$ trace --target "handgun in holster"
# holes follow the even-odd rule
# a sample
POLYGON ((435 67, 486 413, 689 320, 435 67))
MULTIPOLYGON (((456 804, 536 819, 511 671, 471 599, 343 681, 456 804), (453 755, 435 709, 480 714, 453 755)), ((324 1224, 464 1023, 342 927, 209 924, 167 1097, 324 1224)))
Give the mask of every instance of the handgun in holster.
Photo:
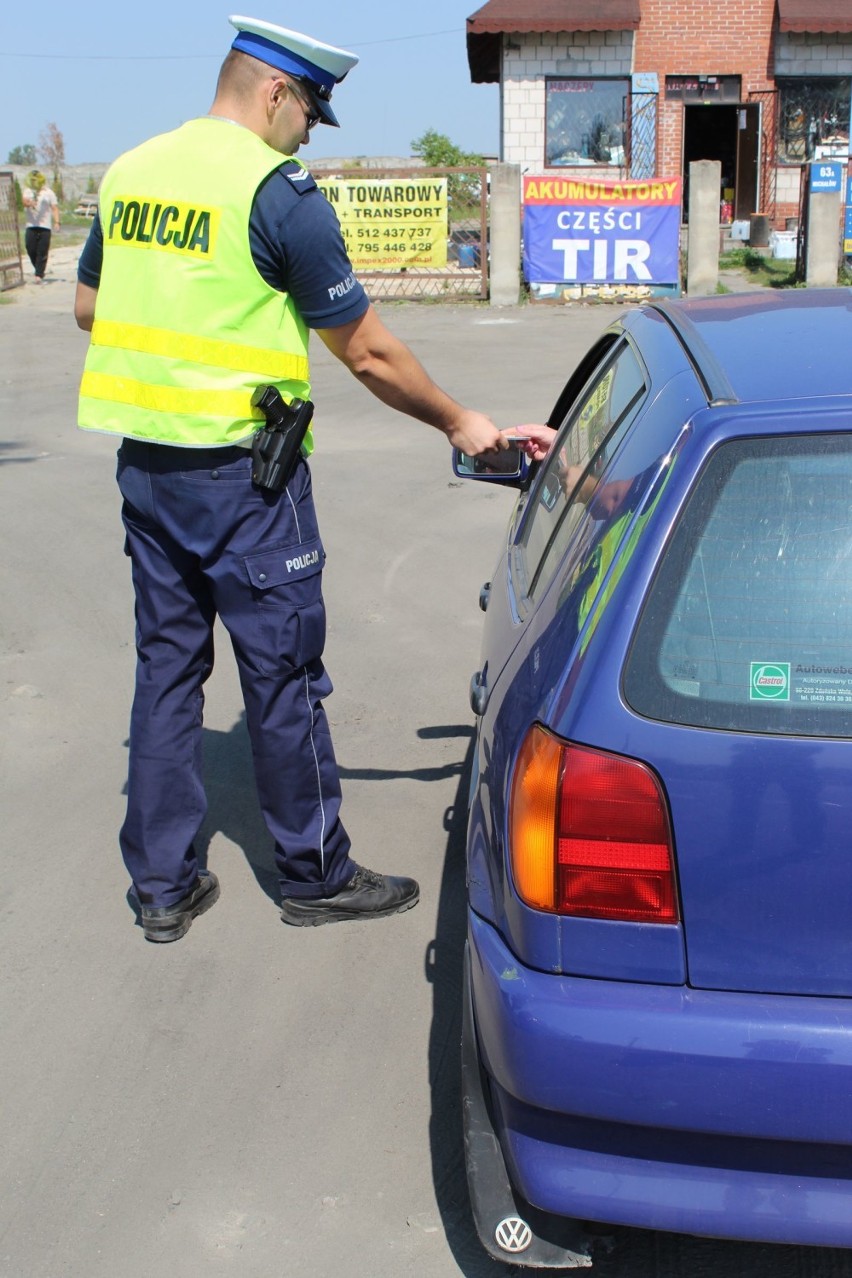
POLYGON ((275 386, 265 385, 257 388, 252 397, 252 406, 261 408, 267 423, 252 438, 252 481, 260 487, 273 492, 282 492, 286 488, 298 461, 302 444, 313 416, 313 402, 294 399, 287 405, 275 386))

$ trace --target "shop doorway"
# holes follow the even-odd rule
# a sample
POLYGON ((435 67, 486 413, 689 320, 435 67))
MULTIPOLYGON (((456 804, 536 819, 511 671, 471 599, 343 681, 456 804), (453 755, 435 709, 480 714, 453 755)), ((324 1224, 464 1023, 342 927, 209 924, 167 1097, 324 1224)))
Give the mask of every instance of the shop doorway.
POLYGON ((688 209, 688 176, 690 163, 699 160, 716 160, 721 164, 720 207, 726 200, 725 192, 734 191, 729 215, 735 220, 747 220, 758 208, 759 137, 760 107, 758 103, 744 104, 697 104, 684 106, 684 207, 688 209))

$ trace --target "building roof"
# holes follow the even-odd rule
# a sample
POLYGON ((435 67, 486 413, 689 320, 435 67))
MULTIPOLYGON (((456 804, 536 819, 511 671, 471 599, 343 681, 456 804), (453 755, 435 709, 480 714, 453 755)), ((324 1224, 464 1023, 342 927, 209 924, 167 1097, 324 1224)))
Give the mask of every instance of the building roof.
MULTIPOLYGON (((640 23, 640 0, 489 0, 467 19, 467 47, 471 78, 474 83, 500 82, 500 55, 503 35, 548 32, 599 31, 637 29, 640 23)), ((852 33, 852 0, 778 0, 780 30, 784 32, 852 33)))
MULTIPOLYGON (((640 0, 488 0, 485 4, 467 19, 467 47, 471 78, 474 83, 500 82, 500 53, 503 34, 584 31, 603 31, 639 28, 640 0)), ((843 5, 846 0, 820 0, 825 4, 843 5)))
POLYGON ((852 5, 849 0, 778 0, 780 31, 824 33, 852 33, 852 5))

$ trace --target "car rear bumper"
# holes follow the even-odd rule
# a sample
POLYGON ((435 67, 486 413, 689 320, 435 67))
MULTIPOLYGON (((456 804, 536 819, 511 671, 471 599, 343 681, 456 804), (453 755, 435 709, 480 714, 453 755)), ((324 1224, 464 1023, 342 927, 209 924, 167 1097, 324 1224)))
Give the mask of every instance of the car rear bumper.
POLYGON ((542 1210, 571 1217, 732 1238, 836 1246, 852 1246, 852 1006, 848 1000, 726 994, 551 975, 522 967, 492 926, 471 913, 469 931, 471 986, 480 1056, 491 1085, 493 1118, 513 1184, 527 1200, 542 1210))

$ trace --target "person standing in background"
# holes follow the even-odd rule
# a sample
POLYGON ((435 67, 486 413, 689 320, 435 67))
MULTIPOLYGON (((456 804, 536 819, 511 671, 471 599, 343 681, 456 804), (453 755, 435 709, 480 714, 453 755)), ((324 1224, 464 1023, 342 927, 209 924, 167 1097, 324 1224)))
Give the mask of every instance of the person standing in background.
POLYGON ((51 230, 60 230, 60 214, 56 195, 47 183, 45 175, 35 168, 27 176, 27 184, 22 193, 23 204, 26 212, 25 247, 34 270, 36 284, 42 284, 45 276, 51 238, 51 230))

